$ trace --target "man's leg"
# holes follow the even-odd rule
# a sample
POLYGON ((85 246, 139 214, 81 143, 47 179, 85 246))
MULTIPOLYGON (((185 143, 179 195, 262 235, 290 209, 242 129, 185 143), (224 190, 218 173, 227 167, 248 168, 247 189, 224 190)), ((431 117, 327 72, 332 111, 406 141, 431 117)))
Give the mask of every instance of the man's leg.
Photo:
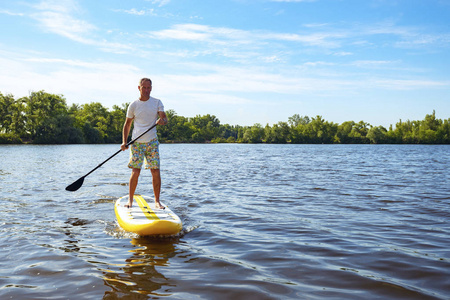
POLYGON ((164 209, 164 206, 161 205, 159 198, 160 198, 161 184, 160 169, 151 169, 152 179, 153 188, 155 199, 155 204, 156 208, 163 209, 164 209))
POLYGON ((135 168, 133 168, 132 171, 129 182, 129 199, 127 204, 130 209, 132 207, 134 194, 138 183, 138 179, 140 174, 141 169, 135 168))

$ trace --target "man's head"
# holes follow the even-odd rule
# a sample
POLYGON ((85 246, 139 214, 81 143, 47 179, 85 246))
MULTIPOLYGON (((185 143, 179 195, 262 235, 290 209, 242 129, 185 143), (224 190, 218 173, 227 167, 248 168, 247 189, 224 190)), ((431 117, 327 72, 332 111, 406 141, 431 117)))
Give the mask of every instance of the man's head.
POLYGON ((142 78, 140 80, 138 88, 140 92, 140 100, 141 100, 145 101, 149 99, 151 90, 152 90, 152 83, 151 79, 147 78, 142 78))
POLYGON ((142 86, 143 83, 147 81, 150 82, 151 85, 152 83, 151 79, 147 78, 141 78, 139 82, 139 86, 142 86))

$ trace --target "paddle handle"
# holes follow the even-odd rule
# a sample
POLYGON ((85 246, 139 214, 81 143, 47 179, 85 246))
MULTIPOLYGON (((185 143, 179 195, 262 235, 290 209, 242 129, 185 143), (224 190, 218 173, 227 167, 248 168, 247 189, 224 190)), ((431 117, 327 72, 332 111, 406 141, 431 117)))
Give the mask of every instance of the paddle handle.
MULTIPOLYGON (((86 177, 99 168, 108 161, 115 156, 121 152, 122 152, 122 150, 118 150, 117 152, 112 155, 89 172, 85 175, 82 177, 86 177)), ((145 134, 155 127, 157 125, 156 123, 148 129, 137 137, 126 144, 126 146, 128 146, 132 144, 138 139, 140 138, 145 134)))

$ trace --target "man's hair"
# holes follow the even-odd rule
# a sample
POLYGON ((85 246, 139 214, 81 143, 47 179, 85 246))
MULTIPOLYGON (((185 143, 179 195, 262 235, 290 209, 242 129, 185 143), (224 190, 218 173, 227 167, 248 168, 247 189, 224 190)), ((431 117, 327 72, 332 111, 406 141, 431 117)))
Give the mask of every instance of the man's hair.
POLYGON ((151 85, 152 83, 151 79, 147 78, 142 78, 141 80, 140 78, 139 85, 142 86, 142 85, 145 81, 149 81, 151 85))

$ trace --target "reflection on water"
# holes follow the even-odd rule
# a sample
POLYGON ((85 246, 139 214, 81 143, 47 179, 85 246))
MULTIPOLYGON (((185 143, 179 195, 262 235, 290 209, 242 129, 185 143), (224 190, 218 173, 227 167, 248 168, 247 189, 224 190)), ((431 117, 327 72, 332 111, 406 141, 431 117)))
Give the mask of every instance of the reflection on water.
MULTIPOLYGON (((162 145, 161 146, 163 186, 161 198, 183 221, 183 231, 172 239, 144 238, 123 231, 116 223, 113 202, 128 192, 128 154, 119 155, 87 177, 81 189, 72 194, 63 189, 117 150, 118 145, 0 146, 0 246, 2 253, 0 264, 0 299, 229 299, 448 299, 450 282, 449 234, 450 230, 450 146, 408 145, 162 145)), ((142 172, 137 193, 152 195, 150 171, 142 172)))
MULTIPOLYGON (((159 296, 170 296, 170 293, 166 292, 171 286, 175 286, 175 283, 171 281, 158 271, 158 267, 169 266, 169 259, 176 255, 175 250, 175 246, 178 241, 174 238, 162 240, 147 238, 134 238, 130 241, 135 247, 130 251, 130 257, 125 260, 123 264, 108 265, 103 268, 105 284, 113 290, 105 292, 104 299, 115 299, 131 293, 135 294, 136 299, 141 298, 136 295, 146 295, 151 294, 159 296)), ((147 299, 147 296, 142 296, 142 299, 147 299)))

